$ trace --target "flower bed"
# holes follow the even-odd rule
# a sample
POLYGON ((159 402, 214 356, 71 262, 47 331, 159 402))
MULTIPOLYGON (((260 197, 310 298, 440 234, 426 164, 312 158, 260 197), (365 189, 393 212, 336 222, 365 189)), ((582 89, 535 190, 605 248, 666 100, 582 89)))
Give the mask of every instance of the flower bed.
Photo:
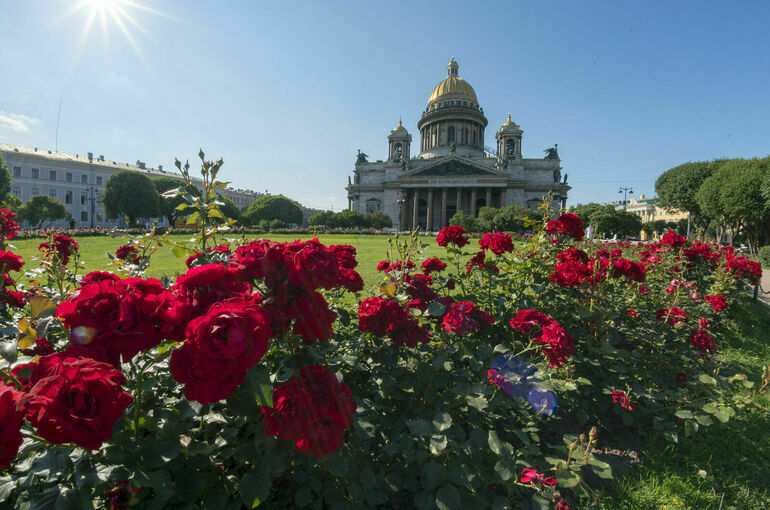
MULTIPOLYGON (((41 248, 41 266, 28 271, 30 288, 17 287, 11 274, 22 270, 22 262, 10 252, 0 252, 4 281, 0 296, 4 331, 0 410, 1 494, 12 507, 113 508, 285 508, 570 508, 584 494, 612 482, 618 463, 604 451, 626 451, 653 432, 675 441, 717 421, 726 422, 745 402, 736 390, 754 383, 719 356, 723 318, 742 287, 762 275, 758 265, 723 248, 686 240, 670 231, 656 244, 611 243, 597 246, 581 242, 583 231, 577 216, 566 214, 548 223, 517 250, 506 233, 488 233, 475 244, 459 226, 441 230, 436 242, 447 249, 442 258, 421 259, 416 236, 391 240, 388 259, 377 265, 384 276, 374 295, 364 291, 352 245, 325 246, 315 240, 278 243, 260 239, 241 245, 234 239, 209 249, 192 247, 187 272, 169 283, 142 276, 152 258, 152 238, 144 237, 117 250, 117 271, 76 275, 78 246, 67 235, 49 233, 41 248)), ((2 214, 4 239, 14 237, 13 215, 2 214)))

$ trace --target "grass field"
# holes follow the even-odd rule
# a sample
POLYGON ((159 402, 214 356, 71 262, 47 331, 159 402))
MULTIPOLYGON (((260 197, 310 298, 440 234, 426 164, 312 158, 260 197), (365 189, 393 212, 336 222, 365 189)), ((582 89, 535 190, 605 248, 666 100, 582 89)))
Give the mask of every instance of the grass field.
MULTIPOLYGON (((328 234, 317 236, 320 242, 327 245, 336 244, 349 244, 357 247, 358 271, 364 280, 366 286, 370 287, 380 280, 375 266, 386 257, 387 243, 387 236, 377 235, 346 235, 328 234)), ((85 265, 86 272, 98 270, 111 270, 111 262, 106 253, 114 253, 119 246, 127 242, 126 238, 96 237, 74 237, 80 247, 81 260, 85 265)), ((169 246, 163 246, 153 254, 147 275, 159 278, 163 276, 175 276, 185 271, 184 258, 178 258, 172 252, 169 246)), ((11 250, 20 255, 29 267, 37 267, 32 258, 39 255, 37 248, 43 239, 31 239, 29 240, 16 240, 11 243, 16 248, 11 250)), ((427 245, 421 256, 429 257, 441 255, 445 250, 437 246, 434 237, 424 237, 420 240, 427 245)), ((262 236, 252 236, 255 238, 262 237, 281 242, 317 237, 312 235, 297 236, 286 234, 267 234, 262 236)), ((186 235, 169 235, 169 241, 183 243, 191 238, 186 235)))
MULTIPOLYGON (((684 438, 677 446, 655 436, 639 448, 640 463, 613 487, 585 499, 578 508, 621 509, 660 509, 667 505, 667 509, 710 509, 717 510, 770 509, 770 397, 757 395, 754 389, 753 408, 741 410, 731 421, 702 429, 692 438, 684 438), (683 502, 684 506, 674 504, 675 500, 683 502)), ((730 326, 719 340, 723 358, 730 363, 739 365, 752 381, 759 381, 763 364, 770 365, 770 307, 747 298, 729 306, 730 326)), ((381 279, 375 267, 386 255, 387 237, 367 235, 319 235, 319 240, 325 244, 350 244, 358 248, 359 271, 366 284, 364 294, 381 279)), ((106 254, 114 251, 126 240, 101 237, 77 238, 87 271, 110 269, 110 260, 106 254)), ((184 259, 175 257, 169 247, 165 246, 153 255, 149 275, 157 277, 177 275, 185 270, 184 259)), ((13 242, 14 250, 33 267, 40 239, 13 242)), ((434 237, 421 239, 427 246, 421 257, 441 256, 445 250, 436 246, 434 237)), ((264 235, 274 241, 293 241, 296 235, 264 235)), ((189 236, 169 236, 174 242, 185 242, 189 236)), ((300 236, 305 239, 315 236, 300 236)))

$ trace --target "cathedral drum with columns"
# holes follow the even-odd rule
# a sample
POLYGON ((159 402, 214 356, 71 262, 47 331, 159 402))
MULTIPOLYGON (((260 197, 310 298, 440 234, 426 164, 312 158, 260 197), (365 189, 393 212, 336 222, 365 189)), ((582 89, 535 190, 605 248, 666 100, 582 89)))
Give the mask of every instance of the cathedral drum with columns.
POLYGON ((448 66, 448 76, 433 89, 418 125, 420 136, 420 153, 415 157, 411 156, 412 137, 400 121, 388 137, 388 157, 386 161, 368 162, 366 154, 359 152, 352 180, 347 187, 349 209, 363 213, 382 211, 401 229, 437 230, 448 225, 451 218, 458 210, 477 217, 480 208, 487 206, 496 208, 513 205, 536 208, 548 192, 552 192, 555 205, 565 206, 569 186, 561 178, 560 161, 556 147, 546 150, 546 158, 522 158, 522 129, 508 117, 496 133, 496 148, 486 147, 484 137, 488 122, 471 85, 458 76, 458 65, 453 57, 448 66))

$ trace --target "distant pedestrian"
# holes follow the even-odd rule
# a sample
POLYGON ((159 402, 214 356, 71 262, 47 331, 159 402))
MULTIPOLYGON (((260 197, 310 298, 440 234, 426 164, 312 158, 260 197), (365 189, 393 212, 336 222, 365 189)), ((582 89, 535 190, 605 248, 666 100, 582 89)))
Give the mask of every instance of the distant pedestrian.
POLYGON ((585 234, 586 232, 586 238, 589 240, 591 240, 593 236, 594 230, 593 226, 591 225, 589 225, 586 229, 585 234))

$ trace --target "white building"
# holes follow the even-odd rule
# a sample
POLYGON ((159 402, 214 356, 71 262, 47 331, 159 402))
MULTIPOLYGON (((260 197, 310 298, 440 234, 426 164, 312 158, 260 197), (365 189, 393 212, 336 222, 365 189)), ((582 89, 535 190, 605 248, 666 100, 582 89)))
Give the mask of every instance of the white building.
POLYGON ((427 228, 433 230, 446 226, 450 218, 460 209, 476 217, 481 206, 500 207, 514 205, 537 207, 547 193, 552 192, 554 201, 564 207, 570 186, 561 180, 561 166, 556 147, 547 150, 546 158, 522 158, 522 130, 509 117, 496 133, 496 149, 485 146, 485 131, 488 123, 472 86, 458 75, 458 65, 453 57, 448 66, 448 76, 433 89, 418 125, 420 136, 420 153, 416 156, 411 155, 412 137, 400 121, 388 137, 388 156, 386 161, 369 162, 366 154, 359 153, 352 180, 347 187, 349 209, 364 213, 383 211, 402 229, 427 228))
MULTIPOLYGON (((106 218, 101 200, 107 180, 112 174, 121 170, 135 170, 144 172, 150 177, 164 176, 181 178, 176 169, 172 172, 164 171, 161 165, 157 168, 149 168, 141 161, 131 164, 106 159, 100 155, 95 158, 92 152, 85 155, 56 152, 42 149, 0 144, 0 152, 11 173, 12 181, 11 193, 26 202, 36 195, 44 194, 58 199, 68 208, 76 228, 121 226, 125 224, 121 218, 115 219, 106 218)), ((248 190, 227 188, 220 193, 231 199, 240 209, 245 209, 261 194, 248 190)), ((69 227, 70 219, 56 221, 53 226, 61 228, 69 227)), ((160 225, 167 225, 166 219, 161 219, 160 225)))

